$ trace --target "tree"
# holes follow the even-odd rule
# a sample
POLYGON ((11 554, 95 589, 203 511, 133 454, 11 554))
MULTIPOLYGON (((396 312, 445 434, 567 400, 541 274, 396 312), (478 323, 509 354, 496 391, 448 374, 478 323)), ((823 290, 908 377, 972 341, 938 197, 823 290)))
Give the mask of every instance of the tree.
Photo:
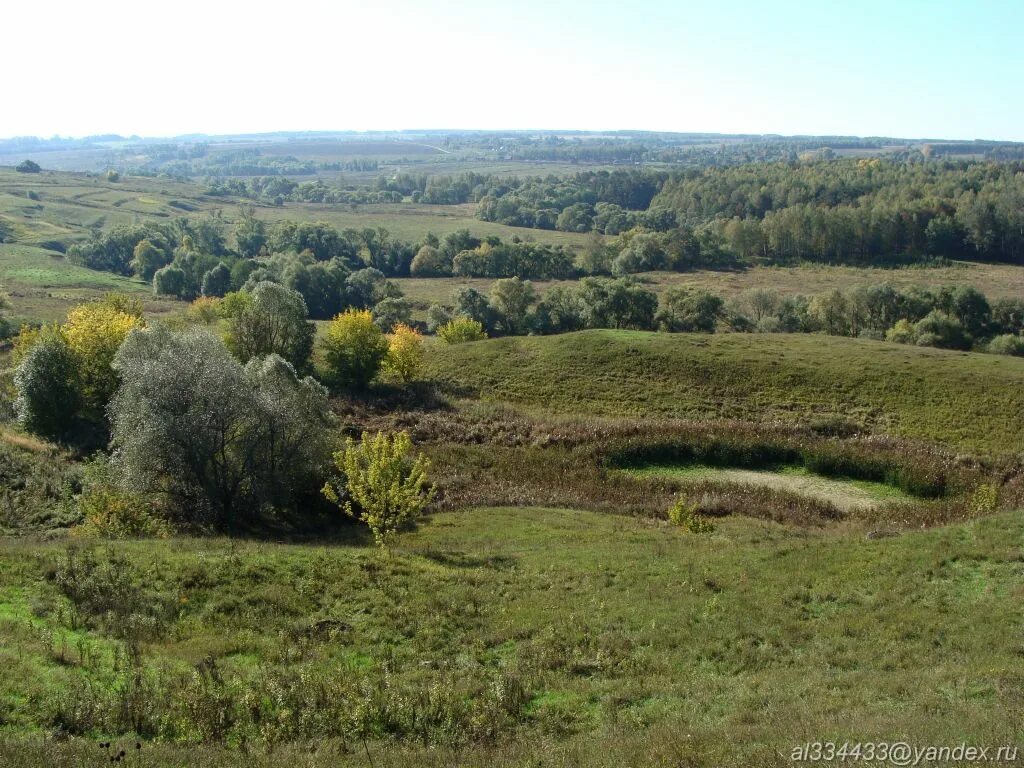
POLYGON ((613 250, 606 244, 604 238, 598 231, 593 230, 588 237, 579 261, 580 269, 588 275, 605 275, 610 273, 614 256, 613 250))
POLYGON ((745 294, 742 298, 753 314, 753 322, 760 323, 764 318, 773 316, 777 314, 779 309, 780 299, 779 295, 776 291, 767 289, 753 289, 745 294))
POLYGON ((967 334, 975 337, 984 335, 991 320, 991 308, 985 296, 975 288, 968 286, 960 286, 947 296, 940 297, 943 308, 960 322, 967 334))
POLYGON ((72 427, 86 427, 87 431, 76 431, 77 441, 105 440, 105 410, 118 385, 118 377, 111 365, 117 350, 132 330, 143 325, 140 303, 122 295, 110 294, 101 301, 74 307, 62 326, 49 326, 37 332, 23 333, 16 342, 15 357, 18 364, 14 381, 19 395, 15 405, 21 421, 27 429, 52 438, 69 439, 72 427))
POLYGON ((408 324, 411 320, 411 308, 408 301, 404 298, 386 298, 373 307, 372 312, 375 322, 382 331, 386 333, 390 331, 399 324, 408 324))
POLYGON ((104 421, 106 408, 118 387, 118 377, 112 366, 115 355, 123 342, 131 331, 145 324, 141 317, 141 307, 128 307, 118 303, 116 297, 103 301, 79 306, 71 310, 61 332, 75 360, 81 404, 86 418, 99 424, 104 421))
POLYGON ((277 354, 301 371, 307 367, 312 350, 315 334, 315 327, 308 319, 308 314, 304 300, 298 292, 276 283, 266 281, 258 283, 250 292, 248 300, 242 299, 229 317, 229 327, 227 337, 228 348, 244 363, 254 358, 277 354))
POLYGON ((234 228, 233 233, 239 252, 244 258, 251 259, 257 257, 268 241, 266 227, 263 221, 256 218, 253 207, 247 205, 240 208, 240 217, 234 228))
POLYGON ((427 330, 431 333, 436 333, 440 327, 444 326, 452 320, 452 313, 451 309, 445 306, 437 304, 432 304, 427 311, 427 330))
POLYGON ((704 290, 686 287, 671 288, 662 296, 656 319, 661 329, 670 332, 697 332, 714 333, 717 321, 723 310, 723 299, 704 290))
POLYGON ((558 215, 555 228, 561 231, 582 233, 591 231, 593 227, 593 207, 585 203, 576 203, 567 207, 558 215))
POLYGON ((148 282, 152 281, 156 271, 165 266, 170 261, 166 252, 154 245, 147 237, 138 242, 134 249, 130 265, 135 274, 142 279, 148 282))
POLYGON ((326 427, 329 421, 326 390, 310 377, 300 379, 291 365, 275 354, 249 363, 244 369, 217 337, 200 327, 174 333, 164 325, 131 333, 115 357, 114 366, 122 381, 110 408, 114 466, 123 489, 162 499, 177 519, 194 524, 209 524, 233 532, 243 514, 253 518, 267 507, 294 508, 313 497, 326 454, 326 427))
POLYGON ((384 365, 385 370, 391 373, 403 383, 407 383, 418 378, 422 371, 424 354, 423 336, 418 331, 404 324, 397 324, 394 328, 389 340, 389 349, 384 365))
POLYGON ((160 295, 180 297, 184 294, 186 286, 186 275, 184 271, 178 267, 174 266, 165 266, 154 273, 153 279, 154 293, 160 295))
POLYGON ((41 172, 41 166, 32 160, 27 159, 16 166, 15 171, 22 173, 37 173, 41 172))
POLYGON ((6 315, 6 312, 9 307, 9 303, 6 296, 0 293, 0 340, 3 340, 12 334, 12 325, 6 315))
POLYGON ((431 463, 421 454, 411 456, 412 443, 408 433, 403 431, 393 435, 378 431, 373 437, 365 431, 358 444, 349 437, 344 450, 334 454, 335 465, 339 471, 344 473, 344 489, 328 483, 323 488, 324 497, 340 505, 346 514, 359 519, 369 526, 379 547, 386 550, 392 538, 403 525, 419 516, 434 497, 434 489, 428 486, 427 473, 431 463))
POLYGON ((452 270, 451 260, 444 255, 438 248, 425 244, 417 253, 410 266, 410 271, 413 276, 420 277, 434 277, 450 275, 452 270))
POLYGON ((839 290, 835 289, 828 293, 815 296, 811 301, 809 309, 810 315, 825 332, 830 335, 845 335, 849 329, 847 316, 848 304, 844 295, 839 290))
POLYGON ((548 290, 537 305, 533 318, 533 327, 536 332, 542 334, 554 334, 574 331, 582 329, 585 325, 583 304, 577 291, 559 286, 548 290))
POLYGON ((371 311, 351 309, 336 316, 328 325, 322 342, 323 358, 326 369, 325 376, 334 386, 346 388, 365 389, 377 375, 388 352, 388 340, 373 321, 371 311))
POLYGON ((456 290, 455 298, 454 315, 469 318, 476 321, 488 332, 493 331, 495 323, 495 314, 486 296, 472 287, 463 286, 456 290))
POLYGON ((605 278, 589 277, 581 280, 578 290, 586 326, 592 328, 611 328, 645 330, 653 330, 658 303, 657 295, 628 278, 611 280, 605 278))
POLYGON ((468 317, 459 316, 437 329, 437 336, 448 344, 456 344, 482 340, 488 338, 481 323, 468 317))
POLYGON ((18 422, 27 431, 52 439, 64 439, 75 424, 79 407, 80 388, 78 379, 77 360, 57 327, 48 327, 38 334, 15 370, 14 382, 17 393, 14 408, 18 422))
POLYGON ((397 298, 401 296, 401 292, 394 283, 388 280, 380 270, 371 267, 354 271, 346 280, 346 287, 350 304, 361 309, 370 309, 386 298, 397 298))
POLYGON ((514 335, 524 333, 528 329, 530 322, 530 309, 536 302, 538 297, 531 282, 521 280, 517 277, 495 281, 491 288, 490 295, 490 305, 501 319, 501 326, 506 333, 514 335))
POLYGON ((202 281, 202 287, 201 292, 203 297, 222 297, 230 291, 231 287, 231 270, 222 262, 215 267, 204 274, 202 281))

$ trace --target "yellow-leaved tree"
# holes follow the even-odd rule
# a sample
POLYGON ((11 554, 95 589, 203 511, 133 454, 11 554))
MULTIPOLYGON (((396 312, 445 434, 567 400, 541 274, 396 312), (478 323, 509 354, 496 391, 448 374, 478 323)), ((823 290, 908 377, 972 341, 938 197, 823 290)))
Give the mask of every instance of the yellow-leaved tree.
POLYGON ((388 353, 388 340, 374 322, 370 311, 350 309, 335 316, 326 327, 321 344, 325 379, 338 388, 365 389, 377 375, 388 353))
POLYGON ((407 325, 399 323, 395 326, 389 338, 389 347, 387 356, 384 363, 385 370, 404 383, 412 382, 419 377, 422 371, 424 354, 423 337, 417 330, 407 325))
POLYGON ((428 485, 427 472, 431 464, 421 453, 413 456, 411 438, 406 431, 394 434, 379 432, 375 434, 364 433, 358 443, 349 438, 344 449, 334 454, 334 461, 338 470, 344 474, 344 488, 337 488, 329 482, 323 487, 323 493, 327 499, 340 505, 346 514, 361 520, 369 526, 378 545, 386 550, 390 540, 402 525, 420 515, 433 498, 434 489, 428 485))
POLYGON ((81 305, 71 310, 61 331, 76 361, 83 405, 94 412, 102 412, 118 387, 118 377, 111 364, 117 351, 128 334, 134 329, 144 324, 140 316, 134 313, 134 308, 120 306, 116 301, 106 300, 96 303, 81 305))

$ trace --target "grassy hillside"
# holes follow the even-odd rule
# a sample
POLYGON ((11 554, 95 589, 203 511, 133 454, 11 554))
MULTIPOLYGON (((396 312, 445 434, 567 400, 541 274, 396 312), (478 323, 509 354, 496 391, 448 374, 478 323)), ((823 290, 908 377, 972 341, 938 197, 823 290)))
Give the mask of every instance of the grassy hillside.
POLYGON ((1010 629, 1020 600, 1022 518, 1018 514, 872 541, 804 531, 741 518, 723 520, 713 535, 695 536, 668 526, 623 517, 562 510, 497 508, 435 515, 386 559, 364 544, 305 546, 189 539, 111 544, 69 555, 65 544, 6 540, 0 546, 0 660, 8 671, 0 685, 0 763, 11 766, 93 764, 106 759, 96 742, 107 737, 133 751, 135 731, 147 735, 137 765, 240 765, 240 752, 220 746, 249 743, 250 765, 468 765, 707 766, 788 765, 791 748, 807 740, 903 740, 918 744, 1020 742, 1023 711, 1018 636, 1010 629), (136 679, 124 649, 134 643, 147 672, 136 679), (85 738, 50 739, 51 732, 85 738), (316 749, 296 748, 315 739, 316 749))
POLYGON ((1024 447, 1024 360, 981 354, 954 352, 819 335, 665 334, 625 331, 587 331, 559 336, 504 338, 456 346, 433 345, 428 357, 430 374, 453 391, 557 411, 609 415, 653 415, 684 418, 725 418, 792 423, 837 416, 860 423, 872 431, 937 442, 973 452, 1021 452, 1024 447))
POLYGON ((147 312, 152 315, 170 311, 177 305, 173 300, 153 298, 151 287, 145 282, 99 271, 92 270, 69 263, 60 252, 35 247, 15 244, 0 244, 0 290, 9 296, 12 314, 16 321, 54 321, 63 319, 68 309, 87 300, 112 291, 138 296, 144 299, 147 312))
MULTIPOLYGON (((152 219, 161 220, 200 215, 220 209, 229 221, 236 215, 240 199, 205 195, 202 183, 182 182, 164 178, 124 177, 115 182, 81 173, 45 172, 37 175, 18 173, 9 168, 0 168, 0 220, 12 227, 17 242, 34 245, 56 240, 68 242, 87 237, 91 228, 102 228, 152 219)), ((477 236, 498 235, 508 240, 515 234, 551 244, 584 244, 588 235, 544 230, 525 230, 475 219, 475 204, 455 205, 394 204, 347 206, 289 202, 281 206, 259 205, 257 215, 270 221, 284 218, 298 220, 327 221, 339 228, 384 227, 401 239, 418 240, 430 231, 440 236, 467 227, 477 236)))

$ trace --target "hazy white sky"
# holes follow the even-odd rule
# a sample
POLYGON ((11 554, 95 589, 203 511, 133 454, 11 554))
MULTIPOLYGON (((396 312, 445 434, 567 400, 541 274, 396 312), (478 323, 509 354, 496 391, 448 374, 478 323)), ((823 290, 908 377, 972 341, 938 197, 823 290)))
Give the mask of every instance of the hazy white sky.
POLYGON ((857 3, 662 0, 645 3, 537 0, 455 2, 310 0, 268 3, 183 0, 162 4, 107 0, 7 1, 2 10, 0 136, 115 133, 154 136, 282 130, 400 129, 404 128, 609 129, 867 135, 1024 140, 1024 105, 1019 95, 1024 67, 1024 3, 1019 0, 863 0, 857 3))

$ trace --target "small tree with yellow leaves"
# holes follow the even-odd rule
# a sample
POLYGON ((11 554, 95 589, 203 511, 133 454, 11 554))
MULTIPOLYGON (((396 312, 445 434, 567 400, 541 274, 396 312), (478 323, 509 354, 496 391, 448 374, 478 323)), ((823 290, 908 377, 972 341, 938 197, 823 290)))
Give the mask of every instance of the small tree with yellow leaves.
POLYGON ((325 377, 335 387, 365 389, 377 375, 388 353, 388 341, 374 322, 370 311, 350 309, 332 319, 325 330, 321 345, 325 377))
POLYGON ((323 487, 323 493, 328 500, 338 504, 347 514, 364 522, 369 526, 379 547, 387 549, 391 538, 406 523, 418 517, 433 498, 434 489, 428 485, 427 474, 430 463, 421 453, 413 456, 410 435, 405 431, 394 434, 379 432, 373 435, 365 432, 358 443, 349 438, 344 449, 334 454, 334 461, 338 470, 344 474, 344 489, 337 488, 329 482, 323 487))
POLYGON ((422 371, 424 354, 423 337, 416 329, 404 324, 397 324, 389 338, 389 347, 387 356, 384 364, 385 370, 403 383, 407 383, 418 378, 422 371))
POLYGON ((117 351, 128 334, 134 329, 145 324, 140 317, 126 312, 114 301, 102 301, 96 303, 81 305, 69 311, 67 321, 61 328, 62 335, 76 360, 83 404, 100 417, 118 385, 118 377, 111 364, 117 351))

